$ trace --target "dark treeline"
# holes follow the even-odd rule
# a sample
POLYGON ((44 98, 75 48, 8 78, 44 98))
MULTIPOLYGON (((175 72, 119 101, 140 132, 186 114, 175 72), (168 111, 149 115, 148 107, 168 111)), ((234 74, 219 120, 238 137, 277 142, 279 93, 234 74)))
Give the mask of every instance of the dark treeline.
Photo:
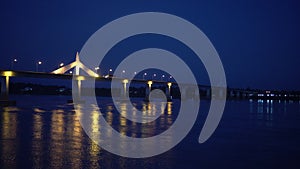
MULTIPOLYGON (((300 99, 300 91, 292 91, 276 90, 270 91, 266 90, 254 89, 246 88, 248 89, 239 89, 227 88, 227 98, 232 99, 292 99, 300 99)), ((12 94, 40 95, 72 95, 72 88, 61 85, 45 85, 29 83, 11 83, 9 87, 9 93, 12 94)), ((146 93, 146 87, 137 87, 129 86, 129 97, 145 97, 146 93)), ((120 88, 109 89, 111 88, 96 88, 94 93, 98 96, 111 97, 111 91, 113 90, 119 95, 122 93, 120 88)), ((172 98, 177 99, 181 97, 180 91, 177 85, 173 85, 171 88, 171 94, 172 98)), ((209 94, 208 89, 199 88, 199 93, 201 98, 208 98, 212 97, 209 94)), ((161 90, 166 91, 166 86, 160 85, 152 86, 152 90, 157 89, 161 90)), ((193 89, 188 89, 186 92, 186 96, 192 98, 195 93, 193 89)), ((82 88, 82 91, 89 89, 82 88)))

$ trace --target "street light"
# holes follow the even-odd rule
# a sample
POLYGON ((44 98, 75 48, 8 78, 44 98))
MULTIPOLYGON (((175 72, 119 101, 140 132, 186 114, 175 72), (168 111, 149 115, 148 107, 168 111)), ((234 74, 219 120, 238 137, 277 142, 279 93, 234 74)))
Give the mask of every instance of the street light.
POLYGON ((121 74, 121 78, 122 78, 124 73, 125 73, 125 70, 122 70, 121 74))
POLYGON ((40 62, 39 60, 36 64, 36 72, 38 72, 38 66, 42 64, 41 60, 40 62))
POLYGON ((144 77, 148 74, 146 73, 144 73, 143 76, 143 81, 145 78, 144 77))
POLYGON ((95 67, 96 74, 99 74, 98 71, 100 69, 98 65, 97 67, 95 67))
POLYGON ((11 63, 11 69, 13 69, 14 65, 14 63, 17 63, 17 59, 13 59, 11 63))
POLYGON ((137 74, 137 72, 135 70, 133 73, 133 79, 137 74))
POLYGON ((110 77, 112 72, 112 69, 110 68, 108 73, 108 77, 110 77))
POLYGON ((174 77, 170 76, 169 76, 169 81, 174 77))
POLYGON ((64 65, 63 61, 62 63, 60 63, 59 67, 63 67, 64 65))
POLYGON ((152 79, 153 80, 156 76, 156 74, 153 74, 152 79))
POLYGON ((162 75, 161 78, 161 82, 165 76, 166 75, 162 75))

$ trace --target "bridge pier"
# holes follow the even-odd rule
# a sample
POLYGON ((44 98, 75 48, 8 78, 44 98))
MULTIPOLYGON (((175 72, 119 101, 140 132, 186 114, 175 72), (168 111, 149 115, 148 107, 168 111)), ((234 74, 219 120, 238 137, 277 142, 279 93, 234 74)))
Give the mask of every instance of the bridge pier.
POLYGON ((9 99, 9 82, 10 76, 8 75, 4 76, 1 76, 1 89, 0 102, 0 106, 12 106, 16 105, 16 101, 10 100, 9 99))
MULTIPOLYGON (((72 99, 76 99, 78 101, 82 100, 81 99, 81 80, 74 80, 73 83, 73 88, 78 90, 73 91, 75 90, 72 91, 75 92, 73 94, 73 98, 74 96, 76 97, 72 99)), ((73 100, 71 101, 71 100, 67 102, 73 102, 73 100)))
POLYGON ((6 77, 1 77, 1 100, 8 100, 9 98, 9 76, 4 76, 6 77))
POLYGON ((172 83, 170 82, 167 83, 166 94, 167 99, 168 103, 170 101, 172 101, 171 94, 171 87, 172 83))
POLYGON ((146 87, 145 92, 145 96, 144 101, 149 102, 149 96, 151 91, 151 87, 153 82, 152 81, 148 81, 146 87))
MULTIPOLYGON (((149 96, 150 96, 151 88, 153 83, 152 81, 148 81, 147 84, 145 91, 145 96, 144 101, 148 102, 150 101, 149 96)), ((172 101, 171 92, 171 88, 172 84, 170 81, 169 83, 167 83, 166 91, 165 92, 168 103, 170 101, 172 101)))
POLYGON ((126 79, 125 78, 122 82, 121 98, 122 99, 126 99, 127 95, 128 97, 128 92, 127 88, 128 80, 126 79))

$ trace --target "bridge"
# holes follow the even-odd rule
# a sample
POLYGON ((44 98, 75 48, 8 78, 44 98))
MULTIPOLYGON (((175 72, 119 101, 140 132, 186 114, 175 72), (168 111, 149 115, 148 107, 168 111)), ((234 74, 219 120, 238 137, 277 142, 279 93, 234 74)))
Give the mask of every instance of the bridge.
MULTIPOLYGON (((49 73, 41 72, 24 71, 4 70, 0 70, 1 86, 0 105, 14 105, 15 101, 9 100, 9 88, 10 78, 25 77, 31 78, 50 79, 62 79, 73 80, 73 84, 78 90, 77 97, 81 97, 81 82, 84 81, 93 80, 96 82, 111 82, 112 80, 116 80, 120 82, 120 87, 121 91, 120 96, 124 98, 128 95, 128 86, 129 80, 125 78, 119 77, 112 77, 110 76, 102 77, 84 65, 80 60, 78 52, 76 54, 75 61, 69 64, 59 68, 49 73), (71 69, 75 70, 73 74, 64 74, 71 69), (80 70, 82 70, 88 75, 80 75, 80 70)), ((256 91, 237 89, 233 89, 202 85, 181 84, 184 90, 180 91, 181 99, 195 98, 201 95, 206 98, 226 99, 227 97, 231 99, 243 99, 247 98, 262 99, 287 99, 300 100, 300 93, 294 94, 286 93, 282 93, 267 91, 256 91), (217 89, 217 95, 211 95, 211 88, 217 89)), ((172 101, 171 90, 172 86, 178 86, 177 82, 166 81, 137 79, 133 79, 129 81, 132 83, 145 84, 145 101, 149 101, 149 95, 153 85, 160 85, 165 86, 165 93, 168 101, 172 101)))
MULTIPOLYGON (((75 61, 49 73, 43 72, 24 71, 6 70, 0 70, 1 86, 1 94, 0 99, 2 105, 12 105, 16 102, 9 100, 9 88, 10 78, 26 77, 28 78, 51 79, 64 79, 77 81, 72 84, 75 84, 78 90, 77 98, 81 96, 81 81, 95 80, 95 82, 111 82, 113 79, 120 82, 121 96, 125 98, 128 94, 128 86, 129 80, 125 78, 119 77, 112 77, 110 76, 102 77, 84 65, 80 60, 78 52, 76 54, 75 61), (75 70, 73 74, 64 74, 72 69, 75 70), (80 70, 82 70, 88 75, 80 75, 80 70)), ((154 80, 132 79, 129 83, 134 83, 143 84, 146 86, 145 90, 145 101, 149 101, 149 96, 151 89, 153 85, 162 85, 167 87, 165 93, 168 101, 172 101, 171 90, 172 86, 176 86, 179 85, 175 82, 154 80)), ((200 85, 196 86, 194 85, 184 84, 184 89, 181 93, 181 97, 182 99, 190 97, 188 94, 188 90, 194 90, 196 87, 206 91, 208 97, 210 94, 210 86, 200 85)), ((226 96, 226 89, 222 89, 222 96, 226 96)), ((194 96, 191 97, 199 96, 200 93, 192 92, 194 96)))

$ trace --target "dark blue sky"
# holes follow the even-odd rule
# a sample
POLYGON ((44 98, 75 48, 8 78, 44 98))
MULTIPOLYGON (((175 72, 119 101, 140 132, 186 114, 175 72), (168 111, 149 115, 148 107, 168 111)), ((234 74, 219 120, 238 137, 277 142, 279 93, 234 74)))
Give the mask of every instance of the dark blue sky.
MULTIPOLYGON (((149 1, 133 0, 116 2, 84 1, 13 1, 1 1, 0 10, 0 35, 1 39, 0 52, 1 56, 0 69, 10 68, 12 58, 18 58, 18 63, 13 67, 24 70, 35 70, 35 61, 40 60, 44 62, 40 69, 47 71, 53 70, 61 62, 71 62, 74 58, 75 53, 80 50, 84 43, 94 32, 107 23, 122 16, 139 12, 153 11, 170 13, 183 18, 195 24, 205 33, 214 45, 219 54, 225 69, 228 85, 232 87, 247 87, 267 89, 277 89, 300 90, 299 74, 300 70, 299 44, 300 34, 300 3, 296 1, 263 1, 259 0, 247 1, 216 1, 212 0, 205 2, 197 1, 153 0, 149 1)), ((193 70, 202 70, 197 76, 200 82, 207 83, 206 73, 201 64, 187 59, 188 55, 194 55, 184 45, 172 39, 164 37, 146 35, 134 37, 123 41, 114 48, 107 56, 107 61, 100 66, 104 72, 111 67, 115 67, 120 60, 133 51, 148 47, 158 47, 170 50, 182 56, 190 63, 193 70)))

